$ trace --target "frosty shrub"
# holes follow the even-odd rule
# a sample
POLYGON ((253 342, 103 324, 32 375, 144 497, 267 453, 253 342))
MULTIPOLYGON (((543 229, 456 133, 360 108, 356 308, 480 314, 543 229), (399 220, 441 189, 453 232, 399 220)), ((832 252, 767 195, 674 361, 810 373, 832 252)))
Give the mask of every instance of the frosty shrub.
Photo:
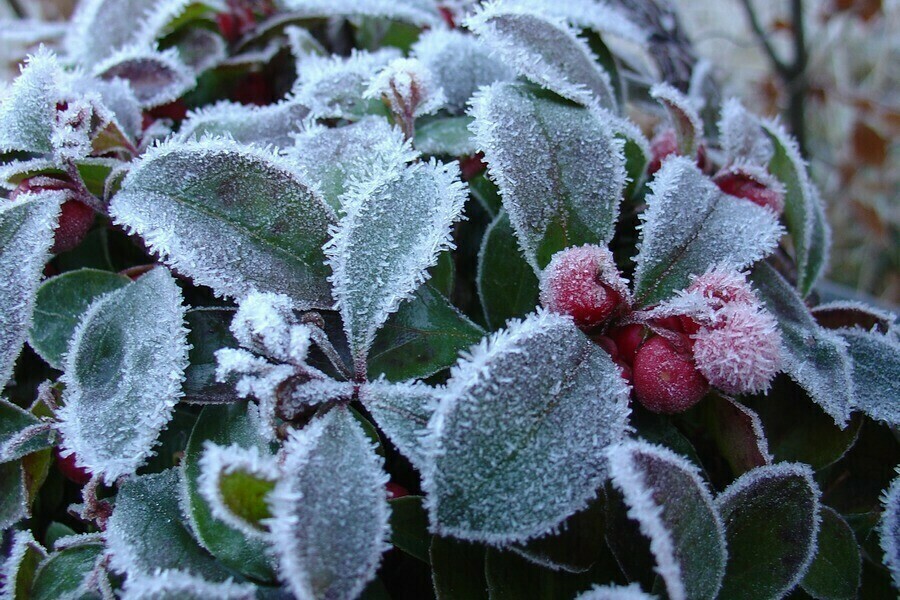
POLYGON ((644 50, 660 35, 634 11, 588 0, 504 0, 483 3, 422 0, 163 0, 82 0, 64 35, 33 51, 0 101, 0 381, 0 525, 4 529, 1 598, 283 598, 346 600, 357 598, 738 599, 896 597, 900 580, 900 446, 900 343, 895 316, 852 300, 820 301, 817 286, 827 269, 831 229, 794 139, 778 122, 759 118, 700 78, 689 86, 660 80, 659 54, 644 50))

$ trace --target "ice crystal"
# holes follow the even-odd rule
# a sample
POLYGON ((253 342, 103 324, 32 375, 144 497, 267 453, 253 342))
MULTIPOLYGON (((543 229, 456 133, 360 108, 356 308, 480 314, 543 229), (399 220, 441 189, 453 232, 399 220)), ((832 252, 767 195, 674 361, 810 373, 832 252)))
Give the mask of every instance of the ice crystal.
POLYGON ((444 23, 436 9, 435 4, 426 0, 280 0, 284 7, 300 16, 317 17, 369 17, 382 18, 410 23, 417 26, 442 27, 444 23))
POLYGON ((655 600, 657 596, 652 596, 643 592, 637 584, 632 584, 627 586, 603 586, 595 585, 592 589, 577 596, 575 600, 655 600))
POLYGON ((400 451, 418 470, 422 471, 425 463, 421 438, 424 434, 430 417, 436 406, 436 389, 419 382, 409 382, 393 383, 382 378, 360 387, 359 399, 391 441, 400 451))
POLYGON ((213 598, 220 600, 253 600, 257 598, 257 587, 249 583, 237 583, 230 579, 220 582, 211 582, 191 573, 175 569, 157 570, 149 574, 130 577, 125 582, 121 596, 122 600, 206 600, 213 598))
POLYGON ((895 587, 900 589, 900 475, 893 480, 888 489, 884 491, 881 499, 884 507, 879 526, 880 545, 884 553, 884 563, 890 571, 895 587))
POLYGON ((398 58, 390 62, 372 79, 363 95, 367 99, 382 99, 395 115, 407 118, 421 116, 435 112, 443 106, 446 100, 443 92, 428 68, 423 62, 415 58, 398 58))
POLYGON ((746 110, 739 100, 731 98, 723 104, 718 125, 721 146, 726 156, 730 161, 746 162, 750 164, 765 167, 775 154, 772 142, 763 131, 759 118, 746 110))
POLYGON ((54 53, 41 47, 36 53, 25 59, 21 74, 3 94, 0 103, 0 151, 17 150, 38 153, 49 153, 52 149, 50 141, 57 103, 61 99, 58 85, 63 76, 63 72, 54 53))
POLYGON ((646 44, 650 36, 650 32, 643 28, 631 18, 629 14, 613 3, 594 0, 507 0, 508 4, 553 18, 562 18, 574 27, 590 29, 601 34, 614 36, 636 44, 646 44))
POLYGON ((90 154, 92 150, 92 139, 98 130, 94 128, 94 123, 99 123, 101 128, 109 123, 112 116, 99 105, 99 98, 95 96, 96 103, 88 99, 70 100, 64 109, 57 111, 54 122, 51 136, 54 158, 63 164, 83 158, 90 154))
POLYGON ((144 108, 154 107, 173 101, 197 84, 193 73, 182 61, 176 49, 169 49, 161 52, 154 47, 136 46, 129 46, 118 51, 96 65, 92 72, 99 79, 110 80, 117 78, 126 80, 132 88, 138 100, 144 108))
POLYGON ((873 331, 869 332, 859 328, 842 328, 836 332, 847 344, 847 349, 852 362, 852 376, 855 394, 855 406, 873 419, 881 421, 895 427, 900 426, 900 347, 900 343, 891 332, 884 334, 873 331))
POLYGON ((177 133, 177 139, 186 140, 212 135, 216 136, 227 135, 242 144, 272 145, 277 148, 286 148, 293 145, 293 135, 301 131, 303 120, 310 112, 305 106, 293 101, 285 101, 265 106, 245 105, 225 101, 194 111, 190 112, 177 133))
POLYGON ((298 323, 293 311, 293 303, 287 295, 273 293, 250 293, 241 303, 232 321, 230 328, 238 342, 244 347, 284 362, 304 364, 311 342, 310 326, 298 323))

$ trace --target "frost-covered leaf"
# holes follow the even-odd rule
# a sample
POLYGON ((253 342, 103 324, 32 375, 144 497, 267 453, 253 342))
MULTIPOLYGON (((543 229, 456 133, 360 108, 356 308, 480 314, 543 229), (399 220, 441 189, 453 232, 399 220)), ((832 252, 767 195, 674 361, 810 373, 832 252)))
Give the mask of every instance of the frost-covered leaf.
POLYGON ((539 281, 534 271, 523 257, 507 214, 503 211, 494 220, 485 232, 479 253, 477 279, 478 293, 488 326, 494 330, 502 327, 505 322, 512 318, 520 318, 534 310, 538 303, 539 281))
POLYGON ((63 439, 64 456, 75 452, 77 464, 113 483, 119 476, 132 474, 151 454, 153 445, 161 429, 165 427, 181 394, 181 384, 188 354, 181 293, 172 276, 165 268, 157 267, 125 287, 102 296, 89 307, 72 336, 65 362, 64 406, 57 414, 63 439))
POLYGON ((512 4, 496 2, 483 5, 465 21, 465 25, 475 33, 493 53, 527 79, 568 99, 587 105, 595 103, 615 111, 618 105, 609 75, 600 65, 587 43, 576 35, 575 31, 559 19, 512 4))
POLYGON ((386 48, 375 52, 360 51, 354 50, 349 57, 309 55, 298 66, 298 77, 294 85, 293 94, 296 101, 310 109, 311 115, 320 118, 343 118, 356 121, 368 112, 370 103, 381 104, 380 100, 366 100, 363 96, 370 80, 378 71, 400 55, 396 49, 386 48))
POLYGON ((237 583, 232 580, 227 580, 220 582, 211 582, 190 573, 173 569, 169 569, 146 575, 131 577, 126 581, 120 597, 124 600, 208 600, 214 598, 218 600, 253 600, 257 598, 257 587, 249 583, 237 583))
POLYGON ((491 176, 498 184, 504 204, 528 261, 537 272, 548 264, 552 255, 565 247, 590 243, 605 245, 612 237, 625 180, 624 158, 621 141, 615 139, 601 112, 556 101, 521 84, 500 83, 482 89, 473 101, 471 113, 475 120, 472 126, 478 148, 484 152, 491 176))
POLYGON ((21 195, 14 202, 4 201, 0 207, 0 386, 5 385, 12 374, 15 361, 20 352, 32 320, 35 297, 42 275, 43 268, 54 240, 54 232, 65 192, 52 191, 38 194, 21 195))
POLYGON ((485 574, 485 549, 483 545, 464 542, 448 537, 433 536, 429 552, 429 557, 432 570, 432 579, 436 596, 440 600, 488 600, 489 596, 485 574))
POLYGON ((427 0, 280 0, 280 4, 300 17, 312 18, 321 17, 370 17, 381 18, 410 23, 419 26, 442 27, 443 21, 435 5, 427 0))
POLYGON ((781 598, 800 582, 815 556, 819 519, 819 490, 810 468, 800 463, 780 463, 775 465, 761 467, 745 473, 720 494, 716 502, 725 526, 729 557, 720 597, 738 600, 744 599, 781 598))
POLYGON ((237 402, 230 405, 206 406, 202 411, 189 438, 181 465, 181 506, 199 543, 224 564, 256 580, 267 581, 273 579, 273 570, 270 565, 267 550, 268 544, 256 536, 249 537, 240 530, 216 518, 212 508, 200 493, 201 459, 205 442, 210 442, 224 447, 234 445, 248 450, 257 449, 263 456, 268 450, 268 445, 261 432, 262 427, 255 405, 244 402, 237 402))
POLYGON ((144 108, 150 108, 173 101, 197 84, 193 72, 182 62, 176 49, 169 49, 161 52, 152 47, 130 46, 117 52, 94 67, 93 74, 103 80, 123 79, 129 83, 138 100, 144 108))
POLYGON ((452 365, 457 359, 459 352, 468 348, 479 341, 484 336, 484 330, 469 319, 450 303, 448 299, 427 283, 420 286, 411 298, 401 303, 397 312, 391 316, 377 334, 368 355, 368 374, 372 377, 384 374, 391 381, 428 377, 452 365))
POLYGON ((419 496, 405 496, 389 500, 391 512, 390 518, 391 544, 397 548, 427 564, 429 560, 429 549, 431 541, 431 536, 428 530, 427 512, 423 505, 423 498, 419 496))
POLYGON ((143 475, 129 479, 120 485, 113 513, 108 522, 106 532, 107 548, 110 554, 110 565, 115 571, 132 576, 150 575, 158 570, 177 569, 197 575, 213 581, 223 581, 234 575, 199 546, 195 542, 182 518, 178 503, 179 477, 175 468, 157 474, 143 475))
POLYGON ((464 113, 469 100, 482 85, 488 85, 497 81, 509 81, 515 77, 515 72, 510 68, 490 55, 488 48, 476 36, 468 35, 458 30, 433 29, 423 33, 412 47, 412 55, 424 63, 433 75, 437 85, 443 89, 447 108, 451 113, 459 115, 464 113))
POLYGON ((277 148, 288 148, 294 144, 293 136, 301 131, 303 120, 309 112, 305 106, 292 101, 285 101, 265 106, 247 105, 224 101, 189 113, 176 135, 178 139, 187 141, 192 138, 201 138, 205 135, 221 136, 226 135, 243 144, 271 145, 277 148))
POLYGON ((5 530, 28 515, 27 493, 24 483, 24 476, 21 461, 0 462, 0 530, 5 530))
POLYGON ((185 380, 183 385, 184 401, 201 404, 224 403, 235 401, 236 397, 234 388, 229 384, 217 381, 216 376, 217 363, 216 352, 224 348, 234 348, 238 345, 229 328, 235 310, 227 308, 200 307, 186 311, 186 323, 189 330, 188 341, 190 346, 189 357, 189 364, 185 371, 185 380))
POLYGON ((810 310, 817 323, 828 329, 853 328, 860 328, 864 330, 886 334, 896 330, 897 315, 877 307, 856 301, 835 301, 815 306, 810 310))
POLYGON ((99 564, 103 558, 104 546, 99 540, 93 538, 53 553, 42 562, 35 575, 34 582, 28 597, 32 600, 58 600, 62 599, 91 597, 99 592, 95 575, 106 576, 99 573, 99 564))
POLYGON ((646 199, 647 208, 641 216, 641 239, 634 279, 634 296, 636 305, 648 306, 667 299, 690 284, 690 276, 703 274, 716 265, 725 264, 740 270, 767 256, 775 249, 783 232, 774 213, 751 202, 722 193, 712 181, 700 172, 691 158, 674 157, 666 160, 650 185, 652 192, 646 199))
POLYGON ((808 175, 806 163, 800 154, 796 141, 776 122, 762 120, 762 125, 774 146, 774 154, 768 164, 768 170, 786 187, 784 218, 794 246, 798 272, 798 287, 802 296, 806 296, 826 269, 831 240, 830 228, 825 218, 824 207, 818 192, 808 175))
POLYGON ((859 546, 853 530, 839 513, 829 507, 823 505, 820 509, 821 522, 818 534, 816 556, 802 580, 802 588, 815 598, 830 600, 850 600, 856 598, 860 584, 862 566, 859 546))
POLYGON ((766 166, 774 156, 774 150, 773 144, 763 130, 758 116, 751 114, 736 98, 731 98, 723 104, 721 115, 718 125, 721 146, 727 158, 731 161, 746 162, 755 165, 766 166))
POLYGON ((456 157, 475 154, 477 150, 474 139, 469 127, 472 121, 471 117, 463 116, 454 116, 450 117, 439 117, 417 125, 414 140, 414 146, 420 152, 427 155, 444 155, 456 157))
POLYGON ((199 462, 200 474, 198 482, 200 492, 212 510, 214 516, 249 536, 261 536, 265 530, 260 521, 271 516, 264 497, 274 488, 278 475, 277 466, 272 456, 256 447, 244 448, 238 445, 221 446, 207 440, 199 462))
POLYGON ((900 342, 890 334, 882 334, 854 328, 835 331, 846 343, 852 366, 852 376, 855 408, 861 410, 873 419, 884 422, 895 427, 900 425, 900 342))
POLYGON ((55 443, 49 424, 43 423, 33 414, 0 397, 0 463, 15 460, 32 453, 50 447, 55 443))
POLYGON ((347 408, 336 407, 301 430, 293 431, 284 446, 282 476, 269 498, 273 517, 269 522, 272 546, 279 561, 281 577, 296 596, 302 598, 352 599, 358 596, 376 573, 383 552, 387 550, 389 510, 385 488, 387 478, 382 469, 382 459, 376 454, 369 438, 347 408))
POLYGON ((374 419, 380 429, 384 431, 390 440, 415 467, 422 471, 425 464, 424 452, 421 438, 436 405, 435 389, 420 382, 411 382, 392 383, 382 378, 360 386, 359 399, 374 419))
POLYGON ((110 206, 110 213, 118 223, 139 234, 151 248, 164 256, 173 267, 199 284, 210 286, 217 294, 240 298, 255 290, 285 292, 300 304, 322 308, 331 307, 328 271, 321 248, 327 239, 327 226, 333 222, 333 213, 294 166, 268 152, 221 139, 181 143, 173 141, 150 150, 128 174, 110 206))
POLYGON ((197 27, 190 29, 178 38, 176 45, 180 60, 197 75, 216 66, 224 60, 228 54, 227 45, 221 36, 209 30, 197 27))
POLYGON ((36 153, 47 153, 52 150, 51 139, 56 110, 56 105, 60 95, 59 84, 63 76, 63 72, 54 54, 43 48, 26 59, 20 76, 0 95, 0 151, 18 150, 36 153))
MULTIPOLYGON (((721 586, 728 554, 726 547, 724 528, 711 495, 696 466, 668 449, 641 441, 628 441, 611 447, 607 452, 612 485, 620 491, 628 508, 627 515, 638 523, 642 534, 650 540, 650 549, 655 561, 654 569, 662 578, 669 598, 676 600, 688 598, 715 598, 721 586)), ((617 554, 623 540, 607 537, 611 547, 617 554)), ((620 558, 620 564, 627 564, 620 558)))
POLYGON ((855 393, 852 375, 852 364, 847 341, 835 332, 823 328, 817 324, 795 289, 766 263, 761 263, 754 269, 752 280, 757 291, 767 308, 777 318, 782 337, 782 363, 785 372, 804 389, 841 428, 845 427, 853 408, 855 393))
POLYGON ((321 126, 309 126, 296 136, 294 145, 285 150, 286 157, 302 167, 311 180, 316 183, 324 198, 335 211, 342 214, 340 197, 349 190, 351 182, 365 175, 367 171, 381 169, 381 164, 392 159, 391 149, 402 143, 402 133, 391 126, 385 118, 376 116, 367 116, 355 123, 343 127, 329 128, 321 126))
POLYGON ((601 451, 621 438, 626 428, 629 390, 610 358, 577 329, 570 319, 543 310, 523 320, 510 322, 507 328, 482 341, 453 368, 447 387, 439 392, 439 406, 429 422, 426 447, 428 462, 423 477, 432 530, 437 534, 497 544, 523 540, 543 534, 589 503, 607 472, 601 451))
POLYGON ((37 290, 34 309, 34 317, 29 334, 29 345, 52 367, 62 370, 69 342, 80 320, 93 301, 105 294, 121 288, 131 281, 126 277, 112 272, 93 269, 80 269, 75 271, 70 271, 47 280, 37 290))
POLYGON ((363 363, 377 331, 406 298, 427 278, 426 269, 434 265, 440 252, 451 247, 450 227, 459 217, 466 198, 465 188, 458 180, 458 165, 445 165, 435 161, 406 163, 416 157, 407 144, 393 144, 393 148, 384 148, 386 160, 367 169, 364 174, 350 183, 348 192, 340 198, 345 213, 334 230, 334 236, 325 249, 333 273, 331 281, 358 374, 365 372, 363 363))
POLYGON ((578 572, 549 568, 545 565, 536 564, 525 557, 509 549, 488 548, 485 554, 484 569, 490 600, 516 600, 526 598, 571 598, 588 588, 596 580, 609 577, 609 572, 598 571, 578 572))
POLYGON ((736 476, 757 467, 772 463, 773 458, 769 452, 768 441, 759 416, 752 410, 728 396, 717 394, 711 394, 694 409, 700 413, 702 421, 721 454, 736 476))
POLYGON ((655 596, 652 596, 645 593, 635 583, 627 586, 595 586, 590 590, 576 597, 576 600, 654 600, 655 596))
POLYGON ((667 110, 676 133, 678 144, 678 154, 692 158, 696 155, 703 131, 702 123, 698 114, 690 99, 668 83, 660 83, 653 86, 650 91, 652 97, 659 101, 667 110))
POLYGON ((370 81, 363 95, 363 99, 379 99, 388 107, 395 119, 400 122, 434 113, 442 107, 445 101, 443 91, 434 79, 429 69, 418 58, 399 58, 393 60, 376 74, 370 81))
POLYGON ((882 496, 883 511, 879 526, 880 545, 884 553, 883 560, 884 565, 890 570, 895 588, 900 589, 900 476, 897 476, 882 496))
POLYGON ((590 29, 602 35, 611 35, 636 44, 645 44, 648 40, 650 33, 633 20, 630 14, 615 3, 588 0, 507 0, 508 4, 523 8, 553 18, 562 18, 575 27, 590 29))
POLYGON ((36 541, 29 530, 15 531, 12 537, 12 543, 8 554, 0 567, 0 580, 3 586, 2 597, 6 600, 25 600, 29 598, 34 577, 39 565, 47 556, 46 550, 36 541))
POLYGON ((114 79, 107 81, 87 76, 78 77, 77 74, 68 81, 67 90, 72 93, 83 96, 95 93, 99 95, 102 105, 114 115, 116 125, 132 140, 138 139, 142 132, 142 121, 141 106, 130 84, 122 79, 114 79))

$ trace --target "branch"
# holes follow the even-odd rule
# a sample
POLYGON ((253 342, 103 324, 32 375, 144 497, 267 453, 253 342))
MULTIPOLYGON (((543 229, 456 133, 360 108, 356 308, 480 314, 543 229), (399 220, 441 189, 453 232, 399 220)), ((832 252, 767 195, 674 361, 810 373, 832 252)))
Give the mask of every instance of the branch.
POLYGON ((790 79, 793 65, 788 65, 782 61, 775 51, 766 33, 761 24, 753 6, 751 0, 740 0, 743 6, 746 14, 756 38, 762 46, 766 54, 779 74, 785 79, 790 79))

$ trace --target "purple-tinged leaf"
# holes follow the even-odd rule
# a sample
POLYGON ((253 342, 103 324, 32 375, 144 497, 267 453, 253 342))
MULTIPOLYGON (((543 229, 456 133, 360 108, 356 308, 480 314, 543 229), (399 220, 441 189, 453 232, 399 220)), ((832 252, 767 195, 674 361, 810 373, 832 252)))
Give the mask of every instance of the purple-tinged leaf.
POLYGON ((768 443, 760 417, 754 411, 726 395, 712 394, 696 407, 706 427, 721 454, 729 464, 734 475, 738 476, 756 467, 772 464, 773 458, 769 452, 768 443))
POLYGON ((177 51, 172 48, 161 52, 151 47, 132 46, 120 50, 94 67, 93 74, 100 79, 109 81, 118 78, 128 82, 141 106, 145 108, 152 108, 175 100, 195 86, 196 82, 193 72, 182 62, 177 51))
POLYGON ((650 92, 651 96, 657 100, 667 109, 678 140, 678 154, 693 159, 696 155, 703 132, 703 125, 696 109, 692 104, 690 99, 668 83, 660 83, 653 86, 650 92))
POLYGON ((307 108, 293 101, 285 101, 265 106, 246 105, 224 101, 189 113, 186 120, 180 126, 176 139, 186 141, 193 138, 200 139, 206 136, 228 136, 242 144, 256 144, 262 146, 273 146, 280 149, 289 148, 294 144, 294 136, 302 130, 303 120, 310 112, 307 108))
POLYGON ((867 331, 857 328, 847 328, 834 331, 846 342, 852 366, 852 380, 855 393, 854 406, 873 419, 884 422, 894 427, 900 426, 900 342, 895 331, 885 334, 867 331))

